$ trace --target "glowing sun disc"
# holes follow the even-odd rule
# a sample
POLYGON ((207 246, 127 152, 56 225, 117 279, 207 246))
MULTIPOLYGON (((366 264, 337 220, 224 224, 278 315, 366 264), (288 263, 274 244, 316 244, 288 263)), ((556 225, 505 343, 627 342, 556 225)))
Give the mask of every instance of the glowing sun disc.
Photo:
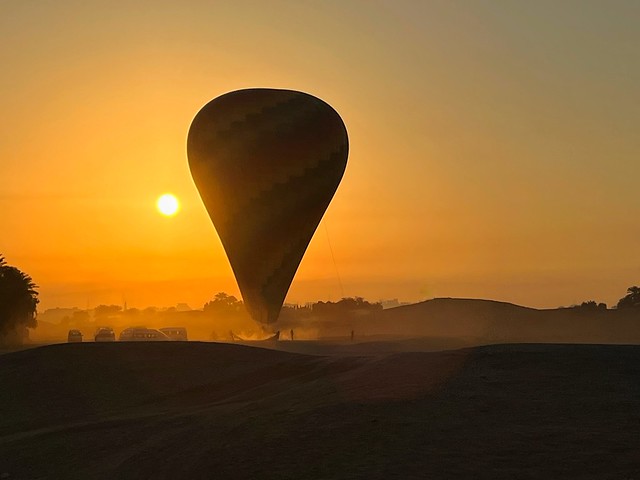
POLYGON ((159 197, 156 203, 157 208, 162 215, 168 216, 172 216, 176 214, 179 208, 179 204, 178 200, 174 195, 170 194, 164 194, 159 197))

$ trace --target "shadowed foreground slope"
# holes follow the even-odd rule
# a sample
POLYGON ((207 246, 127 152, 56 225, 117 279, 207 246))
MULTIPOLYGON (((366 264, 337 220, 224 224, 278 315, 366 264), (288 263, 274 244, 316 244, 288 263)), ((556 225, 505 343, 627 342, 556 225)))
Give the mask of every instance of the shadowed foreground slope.
POLYGON ((640 347, 575 345, 505 345, 436 353, 409 353, 364 357, 315 357, 234 345, 189 343, 55 345, 0 356, 0 475, 13 479, 38 478, 472 478, 631 478, 640 470, 640 451, 636 427, 640 419, 640 347))

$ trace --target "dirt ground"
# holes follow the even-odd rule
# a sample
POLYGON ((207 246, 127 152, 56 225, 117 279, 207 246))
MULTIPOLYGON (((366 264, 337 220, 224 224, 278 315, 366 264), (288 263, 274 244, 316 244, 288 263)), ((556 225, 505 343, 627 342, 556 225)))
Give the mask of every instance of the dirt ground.
POLYGON ((229 344, 172 342, 168 343, 95 343, 52 345, 0 355, 0 479, 210 479, 318 479, 461 478, 514 479, 545 478, 640 479, 640 346, 586 345, 500 345, 439 352, 411 351, 411 342, 393 348, 385 343, 346 347, 308 343, 286 346, 309 351, 312 355, 229 344))

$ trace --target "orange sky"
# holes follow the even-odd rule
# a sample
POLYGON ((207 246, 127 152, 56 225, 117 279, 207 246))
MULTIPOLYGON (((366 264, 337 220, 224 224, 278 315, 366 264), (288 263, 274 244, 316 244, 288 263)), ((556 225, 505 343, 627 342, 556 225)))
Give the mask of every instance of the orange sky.
POLYGON ((393 297, 413 301, 436 296, 484 297, 541 307, 553 307, 592 299, 614 303, 629 286, 640 283, 640 197, 638 193, 640 105, 639 4, 633 1, 499 2, 327 1, 323 2, 93 1, 0 2, 0 106, 0 253, 40 284, 41 308, 127 302, 131 306, 169 306, 183 301, 198 309, 218 291, 239 294, 225 254, 191 180, 185 153, 186 134, 193 116, 209 100, 228 91, 251 86, 304 90, 329 102, 342 116, 350 134, 351 152, 344 179, 303 261, 287 298, 291 303, 358 295, 374 300, 393 297), (172 219, 160 216, 154 206, 158 195, 171 191, 181 199, 182 211, 172 219))

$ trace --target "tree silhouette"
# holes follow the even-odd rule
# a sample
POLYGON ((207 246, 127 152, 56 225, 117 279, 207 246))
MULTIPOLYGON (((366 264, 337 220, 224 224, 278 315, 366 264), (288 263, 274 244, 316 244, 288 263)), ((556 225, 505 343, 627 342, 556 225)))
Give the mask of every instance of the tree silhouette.
POLYGON ((220 292, 215 295, 213 299, 204 305, 203 310, 206 315, 218 322, 233 321, 244 321, 249 318, 243 302, 237 299, 235 296, 229 295, 224 292, 220 292))
POLYGON ((591 300, 590 301, 586 301, 579 305, 574 306, 573 308, 592 311, 601 310, 607 310, 607 306, 606 303, 596 303, 595 301, 591 300))
POLYGON ((94 310, 94 316, 96 320, 100 320, 102 321, 111 319, 116 316, 120 315, 122 311, 122 307, 118 305, 98 305, 94 310))
POLYGON ((230 296, 224 292, 220 292, 215 295, 213 300, 204 304, 203 311, 212 313, 217 312, 223 312, 227 313, 232 312, 237 312, 243 309, 243 303, 234 296, 230 296))
POLYGON ((632 286, 627 289, 627 295, 619 300, 617 307, 618 309, 627 308, 640 308, 640 287, 636 286, 632 286))
POLYGON ((7 265, 4 257, 0 255, 0 343, 19 343, 28 335, 27 328, 33 328, 37 327, 36 314, 36 307, 39 302, 37 288, 31 277, 15 267, 7 265))
POLYGON ((313 313, 322 316, 327 316, 351 314, 359 314, 374 313, 382 310, 382 305, 379 303, 371 303, 360 297, 346 297, 337 302, 322 302, 322 301, 315 303, 311 306, 313 313))

